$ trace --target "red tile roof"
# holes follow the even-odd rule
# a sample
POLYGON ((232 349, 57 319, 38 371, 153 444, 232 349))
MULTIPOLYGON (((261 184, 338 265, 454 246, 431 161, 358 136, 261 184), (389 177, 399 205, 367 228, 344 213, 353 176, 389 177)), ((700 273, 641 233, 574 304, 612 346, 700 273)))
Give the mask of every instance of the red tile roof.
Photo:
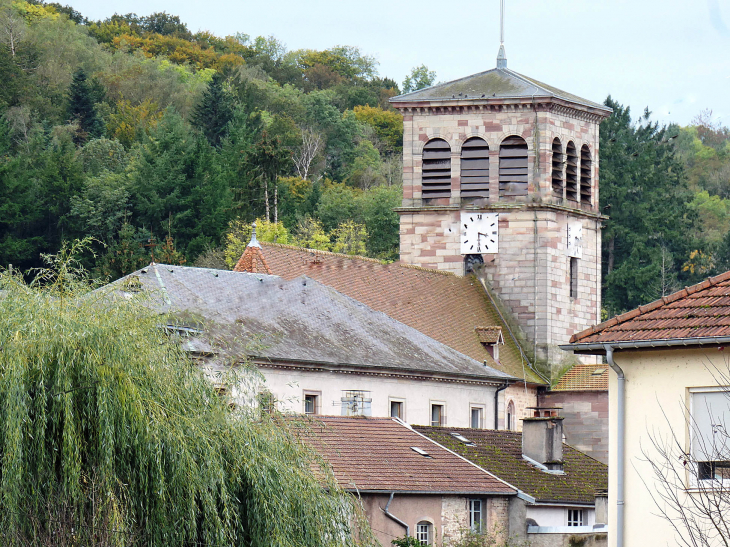
POLYGON ((730 272, 726 272, 651 303, 613 318, 608 321, 585 330, 572 336, 570 342, 584 344, 610 342, 650 341, 730 336, 730 272))
POLYGON ((501 327, 497 326, 492 326, 488 327, 475 327, 475 330, 478 336, 480 342, 484 344, 495 344, 503 342, 501 327))
POLYGON ((600 364, 577 364, 566 372, 552 389, 552 391, 608 391, 608 365, 600 364))
POLYGON ((496 494, 509 495, 517 493, 510 486, 405 425, 389 418, 341 417, 314 417, 304 422, 293 422, 299 437, 319 454, 330 465, 339 484, 347 490, 386 492, 457 494, 496 494), (416 447, 426 452, 428 456, 421 455, 410 447, 416 447))
POLYGON ((258 245, 248 245, 242 255, 233 269, 233 271, 240 272, 272 274, 272 273, 264 256, 261 247, 258 245))
POLYGON ((518 378, 525 378, 528 382, 545 383, 523 363, 518 346, 508 334, 506 327, 481 284, 472 277, 460 277, 449 273, 396 263, 388 264, 372 259, 306 249, 280 244, 262 243, 264 253, 273 274, 288 279, 306 275, 397 320, 458 351, 490 366, 518 378), (475 328, 484 326, 502 327, 505 345, 500 348, 499 363, 495 362, 481 342, 475 328))

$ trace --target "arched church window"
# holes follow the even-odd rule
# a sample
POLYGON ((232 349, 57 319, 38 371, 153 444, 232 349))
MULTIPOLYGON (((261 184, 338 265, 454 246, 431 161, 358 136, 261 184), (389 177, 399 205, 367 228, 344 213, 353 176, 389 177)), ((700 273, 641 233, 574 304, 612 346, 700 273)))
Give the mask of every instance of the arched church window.
POLYGON ((422 160, 422 198, 435 198, 450 197, 451 193, 451 150, 449 145, 444 139, 433 139, 424 145, 422 160))
POLYGON ((566 192, 567 200, 578 201, 578 160, 576 148, 574 143, 571 141, 567 143, 566 152, 566 170, 565 174, 566 192))
POLYGON ((510 400, 507 406, 505 423, 506 429, 512 431, 516 429, 515 418, 516 418, 515 413, 515 407, 514 402, 510 400))
POLYGON ((489 148, 487 142, 481 138, 477 137, 472 137, 462 144, 461 157, 461 192, 460 194, 462 198, 489 198, 489 148))
POLYGON ((564 181, 563 176, 563 157, 562 146, 559 138, 554 138, 552 146, 552 185, 553 195, 556 197, 563 198, 564 181))
POLYGON ((520 137, 516 136, 510 136, 503 140, 500 146, 499 157, 499 196, 509 198, 523 196, 527 196, 528 178, 528 150, 526 142, 520 137))
POLYGON ((581 203, 591 204, 591 173, 592 163, 590 150, 588 145, 583 145, 581 149, 580 180, 580 187, 581 203))

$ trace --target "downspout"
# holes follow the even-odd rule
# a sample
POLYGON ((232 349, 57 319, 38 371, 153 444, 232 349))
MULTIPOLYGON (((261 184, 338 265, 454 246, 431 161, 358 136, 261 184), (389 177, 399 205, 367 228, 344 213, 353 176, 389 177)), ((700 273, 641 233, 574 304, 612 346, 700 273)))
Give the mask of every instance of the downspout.
POLYGON ((410 530, 409 525, 404 522, 389 512, 389 507, 394 497, 395 492, 391 492, 389 500, 384 509, 382 509, 386 516, 403 527, 405 528, 405 533, 406 537, 410 537, 410 530))
POLYGON ((624 519, 625 501, 624 503, 625 491, 624 477, 625 471, 625 377, 623 370, 614 362, 613 353, 613 347, 607 343, 605 346, 607 361, 609 365, 617 374, 618 379, 617 392, 617 498, 616 506, 617 516, 617 540, 616 547, 623 547, 624 543, 624 519))
POLYGON ((496 389, 494 396, 494 429, 498 431, 498 405, 499 393, 507 388, 510 384, 506 383, 496 389))

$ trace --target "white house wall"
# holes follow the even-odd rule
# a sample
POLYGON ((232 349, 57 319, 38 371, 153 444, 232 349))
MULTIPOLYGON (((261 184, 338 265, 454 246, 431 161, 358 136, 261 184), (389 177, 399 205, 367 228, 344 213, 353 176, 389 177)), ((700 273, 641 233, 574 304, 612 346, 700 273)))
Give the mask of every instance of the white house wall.
POLYGON ((446 425, 453 427, 470 427, 471 406, 479 406, 484 409, 483 427, 494 428, 494 395, 496 388, 491 386, 413 379, 371 376, 323 371, 305 371, 260 367, 267 388, 276 397, 281 411, 304 412, 303 396, 305 391, 321 393, 321 415, 341 415, 341 399, 344 390, 358 390, 369 391, 368 396, 372 399, 371 415, 375 417, 386 417, 390 415, 390 399, 404 401, 404 420, 409 423, 421 425, 430 425, 431 403, 445 404, 446 425))
POLYGON ((568 509, 583 509, 584 513, 584 526, 593 526, 595 523, 595 509, 589 508, 558 506, 542 506, 528 505, 526 509, 526 517, 533 520, 541 527, 565 527, 568 523, 568 509))

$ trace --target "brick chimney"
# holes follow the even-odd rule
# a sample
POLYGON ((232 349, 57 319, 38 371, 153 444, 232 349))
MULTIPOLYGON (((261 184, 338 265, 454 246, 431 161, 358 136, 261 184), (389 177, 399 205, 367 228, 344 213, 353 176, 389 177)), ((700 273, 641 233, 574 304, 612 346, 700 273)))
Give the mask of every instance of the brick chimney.
POLYGON ((523 418, 522 445, 522 451, 523 455, 546 467, 550 471, 563 471, 563 417, 557 416, 557 409, 536 409, 534 417, 523 418))

